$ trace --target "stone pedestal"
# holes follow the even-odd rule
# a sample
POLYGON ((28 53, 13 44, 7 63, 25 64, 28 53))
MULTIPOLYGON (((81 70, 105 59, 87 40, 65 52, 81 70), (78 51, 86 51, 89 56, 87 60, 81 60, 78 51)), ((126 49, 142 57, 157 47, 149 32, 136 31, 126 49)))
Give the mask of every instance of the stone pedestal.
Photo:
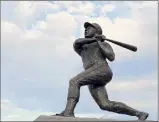
MULTIPOLYGON (((56 122, 59 121, 67 121, 68 122, 73 121, 71 122, 80 121, 87 121, 92 122, 95 121, 93 122, 97 121, 100 122, 98 121, 102 122, 107 121, 113 121, 111 122, 115 121, 119 121, 122 122, 122 120, 109 119, 95 118, 91 118, 77 117, 68 117, 54 116, 40 115, 39 117, 34 120, 34 122, 39 121, 45 121, 43 122, 48 121, 53 121, 51 122, 56 121, 56 122)), ((144 122, 146 121, 147 122, 153 122, 149 120, 142 120, 144 121, 138 120, 128 120, 126 121, 133 122, 137 122, 135 121, 144 122)))
POLYGON ((33 121, 36 121, 34 122, 39 121, 69 121, 67 122, 72 121, 116 121, 112 119, 113 120, 109 119, 105 119, 91 118, 76 117, 67 117, 55 116, 51 116, 41 115, 33 121))

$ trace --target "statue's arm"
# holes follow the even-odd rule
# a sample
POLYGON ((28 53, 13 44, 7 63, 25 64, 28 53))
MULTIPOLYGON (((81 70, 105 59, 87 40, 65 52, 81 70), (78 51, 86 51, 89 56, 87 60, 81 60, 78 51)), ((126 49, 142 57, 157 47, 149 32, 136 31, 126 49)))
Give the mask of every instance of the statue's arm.
POLYGON ((74 49, 77 54, 81 55, 82 49, 83 49, 82 46, 83 45, 77 44, 74 42, 73 45, 74 49))
POLYGON ((106 42, 104 42, 98 41, 99 46, 102 52, 106 58, 110 61, 114 61, 115 59, 115 54, 111 46, 106 42))
POLYGON ((92 43, 96 41, 96 38, 80 38, 76 40, 75 43, 75 44, 80 45, 88 44, 92 43))
POLYGON ((80 38, 76 40, 75 41, 73 44, 73 45, 75 52, 79 54, 80 56, 82 49, 83 51, 83 47, 81 47, 85 44, 89 44, 96 41, 96 39, 94 38, 80 38))

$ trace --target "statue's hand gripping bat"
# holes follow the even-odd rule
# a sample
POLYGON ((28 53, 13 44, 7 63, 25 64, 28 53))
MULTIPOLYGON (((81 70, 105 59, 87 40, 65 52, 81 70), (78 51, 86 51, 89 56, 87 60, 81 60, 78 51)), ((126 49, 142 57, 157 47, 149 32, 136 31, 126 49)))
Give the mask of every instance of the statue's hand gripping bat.
MULTIPOLYGON (((113 43, 122 47, 130 50, 134 52, 138 51, 137 50, 137 47, 135 46, 124 43, 110 39, 108 39, 104 36, 101 35, 101 37, 104 37, 102 39, 113 43)), ((95 36, 98 38, 98 35, 95 36)), ((99 36, 100 36, 100 35, 99 34, 99 36)))

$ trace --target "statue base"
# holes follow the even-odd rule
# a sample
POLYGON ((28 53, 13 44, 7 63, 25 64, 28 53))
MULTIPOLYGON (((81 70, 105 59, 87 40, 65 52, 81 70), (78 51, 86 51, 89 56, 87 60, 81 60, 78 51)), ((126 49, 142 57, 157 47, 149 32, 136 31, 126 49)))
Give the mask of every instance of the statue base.
MULTIPOLYGON (((33 121, 36 121, 34 122, 39 121, 69 121, 67 122, 72 121, 91 121, 89 122, 94 121, 102 121, 100 122, 104 121, 102 122, 107 121, 118 121, 120 120, 109 119, 95 118, 91 118, 77 117, 65 117, 52 115, 50 116, 45 115, 41 115, 33 121)), ((131 122, 134 122, 132 121, 136 122, 137 121, 144 122, 147 121, 145 122, 150 122, 150 120, 142 120, 144 121, 139 120, 131 120, 131 122)), ((119 121, 121 122, 121 120, 119 121)))
POLYGON ((72 121, 115 121, 117 120, 109 119, 105 119, 91 118, 77 117, 67 117, 57 116, 53 116, 41 115, 33 121, 36 121, 34 122, 39 121, 69 121, 67 122, 72 121))

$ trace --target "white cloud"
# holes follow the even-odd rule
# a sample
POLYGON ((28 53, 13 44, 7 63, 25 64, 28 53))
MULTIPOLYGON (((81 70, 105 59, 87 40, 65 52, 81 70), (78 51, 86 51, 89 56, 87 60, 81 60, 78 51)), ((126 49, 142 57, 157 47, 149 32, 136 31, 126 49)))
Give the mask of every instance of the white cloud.
POLYGON ((66 1, 68 2, 62 1, 63 2, 59 1, 55 1, 54 3, 55 3, 61 7, 62 8, 66 9, 66 11, 72 14, 77 14, 88 15, 90 15, 88 16, 93 15, 93 13, 95 9, 95 4, 91 3, 93 2, 87 1, 66 1))
POLYGON ((34 14, 35 12, 35 5, 33 8, 33 2, 24 1, 20 1, 18 7, 17 8, 17 12, 18 12, 22 15, 27 17, 34 14))
POLYGON ((82 3, 84 4, 77 6, 79 7, 75 6, 72 6, 68 8, 68 12, 70 13, 79 14, 88 15, 92 15, 95 9, 95 5, 94 4, 90 2, 85 2, 87 3, 82 3))
MULTIPOLYGON (((5 51, 9 51, 13 52, 10 50, 14 50, 18 47, 22 40, 22 36, 23 36, 25 32, 20 28, 18 26, 11 22, 5 21, 2 20, 1 23, 1 41, 2 49, 1 47, 2 51, 2 56, 5 55, 9 55, 5 53, 5 51)), ((3 63, 3 60, 2 61, 3 63)))
POLYGON ((66 8, 67 9, 72 6, 77 7, 83 5, 83 2, 81 1, 54 1, 54 3, 58 5, 62 8, 66 8))
MULTIPOLYGON (((114 50, 116 54, 116 58, 118 61, 131 59, 133 57, 140 58, 142 54, 143 55, 146 55, 147 53, 151 53, 155 54, 157 51, 157 46, 156 48, 157 42, 157 15, 155 16, 146 18, 147 12, 150 13, 147 15, 152 15, 157 13, 157 8, 156 8, 154 3, 148 4, 144 3, 140 8, 132 7, 132 18, 121 18, 119 17, 114 19, 113 21, 107 17, 102 16, 100 17, 94 17, 92 18, 89 16, 89 12, 93 10, 88 6, 94 6, 93 3, 89 2, 79 2, 79 6, 77 6, 77 2, 54 2, 54 4, 48 3, 50 2, 45 2, 46 6, 49 6, 48 7, 45 8, 50 8, 49 5, 50 6, 55 5, 61 7, 63 6, 69 9, 73 7, 77 9, 77 11, 83 11, 88 12, 88 13, 83 13, 85 15, 71 15, 70 13, 66 12, 60 12, 52 14, 47 14, 45 19, 40 21, 36 21, 35 25, 29 30, 24 34, 27 41, 27 37, 32 35, 32 37, 38 34, 37 40, 42 38, 46 40, 51 39, 55 46, 56 43, 56 48, 58 49, 62 46, 58 44, 68 43, 67 44, 68 47, 64 47, 67 49, 72 49, 72 44, 75 38, 73 36, 78 28, 81 32, 81 36, 83 36, 84 31, 83 24, 85 21, 95 22, 99 23, 102 27, 104 32, 104 35, 109 38, 119 41, 134 45, 138 47, 138 52, 136 53, 130 52, 130 51, 110 43, 114 49, 114 50), (77 8, 82 6, 82 5, 87 6, 82 9, 77 8), (89 7, 89 10, 85 10, 83 9, 88 9, 89 7), (142 12, 138 11, 142 9, 142 12), (150 46, 155 48, 149 48, 150 46)), ((32 11, 33 14, 35 11, 39 13, 38 9, 35 8, 40 8, 41 10, 45 10, 42 6, 43 2, 34 2, 32 3, 27 3, 24 8, 24 11, 29 12, 27 11, 32 11), (30 10, 25 10, 25 8, 30 10)), ((96 7, 91 7, 91 8, 95 8, 96 7)), ((24 15, 26 14, 21 14, 24 15)), ((63 54, 58 54, 61 55, 63 54)))
POLYGON ((42 30, 49 34, 52 34, 59 38, 64 38, 70 36, 72 36, 77 28, 77 24, 73 16, 70 14, 66 12, 60 12, 56 14, 48 14, 46 18, 45 24, 43 22, 42 25, 47 25, 46 26, 45 28, 46 29, 42 30))
MULTIPOLYGON (((11 40, 15 45, 17 44, 16 48, 17 47, 20 45, 26 47, 26 44, 28 44, 33 48, 30 48, 30 50, 34 50, 35 47, 35 49, 39 46, 37 45, 41 45, 40 47, 42 47, 42 45, 46 45, 47 46, 43 46, 47 48, 49 42, 52 46, 53 47, 55 48, 44 49, 47 50, 52 50, 52 54, 56 49, 58 49, 62 46, 63 49, 61 51, 63 52, 57 54, 62 55, 66 55, 61 53, 67 52, 66 53, 70 52, 70 48, 72 52, 73 50, 73 44, 72 44, 75 39, 75 37, 73 36, 77 28, 77 23, 74 18, 73 16, 66 12, 60 12, 56 14, 48 14, 46 17, 46 21, 37 21, 37 23, 31 29, 23 31, 23 30, 13 23, 4 21, 0 22, 2 23, 2 42, 6 47, 4 48, 7 48, 7 45, 10 44, 11 40), (15 38, 14 40, 12 39, 15 38), (64 46, 65 44, 65 48, 64 46)), ((23 48, 23 50, 27 50, 29 48, 23 48)), ((58 51, 59 53, 60 51, 60 50, 58 51)))
POLYGON ((36 119, 39 115, 44 114, 49 115, 47 114, 51 115, 56 113, 50 112, 44 112, 40 110, 41 109, 35 110, 33 111, 21 108, 16 105, 17 104, 12 103, 12 101, 8 100, 4 99, 6 100, 1 100, 1 107, 2 121, 31 121, 35 120, 35 117, 36 119))
MULTIPOLYGON (((38 61, 36 64, 40 63, 44 65, 43 63, 50 62, 51 60, 52 64, 48 64, 53 66, 54 68, 57 63, 56 69, 57 67, 58 66, 72 68, 69 66, 76 67, 77 63, 80 62, 79 56, 74 52, 73 47, 73 42, 75 39, 75 37, 73 33, 75 32, 77 27, 77 23, 71 14, 64 12, 60 12, 56 14, 49 14, 46 16, 46 20, 36 22, 38 23, 30 29, 29 29, 23 31, 23 30, 12 22, 2 21, 2 52, 3 64, 5 63, 7 67, 12 67, 16 66, 12 64, 19 62, 17 67, 16 68, 21 67, 21 64, 25 64, 26 67, 31 68, 32 65, 37 66, 37 65, 32 64, 37 61, 38 61), (69 60, 68 59, 68 55, 73 59, 69 60), (62 63, 58 64, 59 60, 62 63), (66 62, 67 66, 65 64, 66 62), (61 61, 64 60, 63 62, 61 61)), ((31 81, 36 82, 37 82, 36 77, 34 80, 30 79, 31 81)), ((44 81, 45 83, 49 82, 54 83, 50 80, 46 81, 44 81)), ((26 75, 23 77, 27 77, 26 75)), ((57 84, 59 84, 58 81, 57 84)), ((64 83, 65 84, 68 82, 64 83)))
POLYGON ((134 2, 130 1, 124 1, 124 5, 128 6, 132 9, 137 9, 145 7, 153 7, 157 8, 157 1, 138 1, 134 2))
POLYGON ((17 19, 17 24, 18 24, 23 27, 26 28, 26 25, 29 24, 34 23, 40 16, 44 16, 50 11, 58 12, 60 9, 60 7, 56 4, 50 3, 52 2, 44 1, 18 1, 17 4, 17 6, 14 11, 17 13, 15 15, 17 19))
POLYGON ((139 77, 136 78, 131 80, 132 79, 124 81, 116 79, 114 79, 115 81, 110 82, 108 85, 108 86, 111 91, 117 91, 115 90, 119 91, 118 90, 128 91, 133 89, 133 90, 137 89, 135 90, 142 90, 140 89, 147 90, 157 90, 157 74, 153 73, 155 74, 150 74, 145 76, 141 76, 141 78, 139 77))
POLYGON ((107 12, 111 12, 117 7, 113 4, 105 4, 105 5, 101 7, 100 12, 100 14, 106 14, 107 12))
POLYGON ((40 13, 42 11, 47 12, 48 9, 57 10, 59 10, 60 9, 58 5, 50 3, 51 2, 45 1, 39 1, 41 2, 33 1, 19 1, 16 9, 15 10, 19 15, 21 17, 27 17, 31 16, 32 17, 36 15, 34 14, 40 13))
POLYGON ((3 21, 2 19, 1 24, 1 32, 3 37, 8 37, 8 33, 10 37, 11 35, 14 36, 19 36, 23 34, 23 31, 16 25, 15 24, 8 21, 3 21))

